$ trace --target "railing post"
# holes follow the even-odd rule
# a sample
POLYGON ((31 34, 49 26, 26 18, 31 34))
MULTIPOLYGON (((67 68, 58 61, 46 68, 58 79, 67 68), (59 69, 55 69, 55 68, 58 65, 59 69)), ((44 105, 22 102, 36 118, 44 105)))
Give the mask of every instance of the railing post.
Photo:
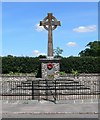
POLYGON ((34 100, 34 82, 32 80, 32 100, 34 100))
POLYGON ((46 100, 48 100, 48 81, 46 79, 46 100))
POLYGON ((54 101, 56 105, 56 79, 55 81, 55 101, 54 101))
POLYGON ((40 101, 40 97, 41 93, 40 94, 41 89, 40 91, 40 87, 39 83, 40 85, 40 80, 38 80, 38 101, 40 101))

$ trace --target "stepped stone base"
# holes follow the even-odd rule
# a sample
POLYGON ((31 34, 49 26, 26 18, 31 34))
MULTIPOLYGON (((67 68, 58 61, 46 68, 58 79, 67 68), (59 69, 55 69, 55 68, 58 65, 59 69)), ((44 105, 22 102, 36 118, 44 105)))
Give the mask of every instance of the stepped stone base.
POLYGON ((55 79, 59 77, 60 67, 60 59, 58 58, 46 58, 44 59, 40 59, 41 63, 41 70, 42 78, 47 79, 55 79), (48 63, 51 63, 53 66, 54 67, 50 70, 49 71, 47 67, 48 63))

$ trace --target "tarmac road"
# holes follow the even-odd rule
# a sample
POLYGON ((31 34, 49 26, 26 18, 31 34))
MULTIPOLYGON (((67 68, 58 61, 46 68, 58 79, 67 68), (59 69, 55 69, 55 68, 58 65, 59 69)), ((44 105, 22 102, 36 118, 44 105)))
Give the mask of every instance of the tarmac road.
POLYGON ((29 100, 31 101, 23 101, 19 100, 21 101, 11 101, 13 102, 9 101, 10 102, 5 101, 3 102, 2 109, 2 117, 5 118, 98 118, 98 112, 99 114, 98 107, 98 102, 97 100, 93 101, 90 100, 86 101, 67 101, 66 105, 65 102, 62 104, 59 103, 55 104, 52 102, 43 100, 39 101, 39 102, 35 100, 33 101, 29 100))

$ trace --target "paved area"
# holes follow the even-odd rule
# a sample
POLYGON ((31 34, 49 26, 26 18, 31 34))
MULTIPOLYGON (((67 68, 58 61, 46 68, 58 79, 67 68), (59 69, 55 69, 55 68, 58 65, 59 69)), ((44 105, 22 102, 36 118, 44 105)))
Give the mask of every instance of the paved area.
POLYGON ((72 101, 70 100, 66 102, 67 101, 61 101, 56 104, 52 102, 43 100, 39 101, 39 102, 35 100, 33 102, 32 100, 28 101, 23 101, 19 100, 21 101, 3 101, 2 108, 2 117, 5 118, 52 118, 50 117, 55 118, 98 118, 98 112, 99 114, 98 107, 98 101, 96 100, 89 100, 85 101, 79 100, 73 101, 72 99, 72 101))

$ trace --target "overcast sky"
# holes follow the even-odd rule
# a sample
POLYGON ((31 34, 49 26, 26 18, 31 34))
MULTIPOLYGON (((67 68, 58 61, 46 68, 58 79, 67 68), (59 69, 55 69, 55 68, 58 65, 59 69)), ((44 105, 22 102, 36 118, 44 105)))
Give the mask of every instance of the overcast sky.
POLYGON ((54 48, 59 47, 63 49, 63 56, 77 56, 80 51, 85 49, 86 44, 87 44, 92 41, 98 40, 98 3, 96 2, 45 2, 18 2, 14 3, 8 2, 3 2, 2 5, 2 33, 3 31, 2 38, 2 54, 3 56, 7 55, 24 56, 37 56, 41 54, 47 54, 47 46, 48 36, 47 32, 44 28, 39 26, 40 19, 41 20, 46 17, 48 12, 51 12, 60 22, 61 20, 61 26, 58 26, 56 30, 53 31, 53 44, 54 48))

